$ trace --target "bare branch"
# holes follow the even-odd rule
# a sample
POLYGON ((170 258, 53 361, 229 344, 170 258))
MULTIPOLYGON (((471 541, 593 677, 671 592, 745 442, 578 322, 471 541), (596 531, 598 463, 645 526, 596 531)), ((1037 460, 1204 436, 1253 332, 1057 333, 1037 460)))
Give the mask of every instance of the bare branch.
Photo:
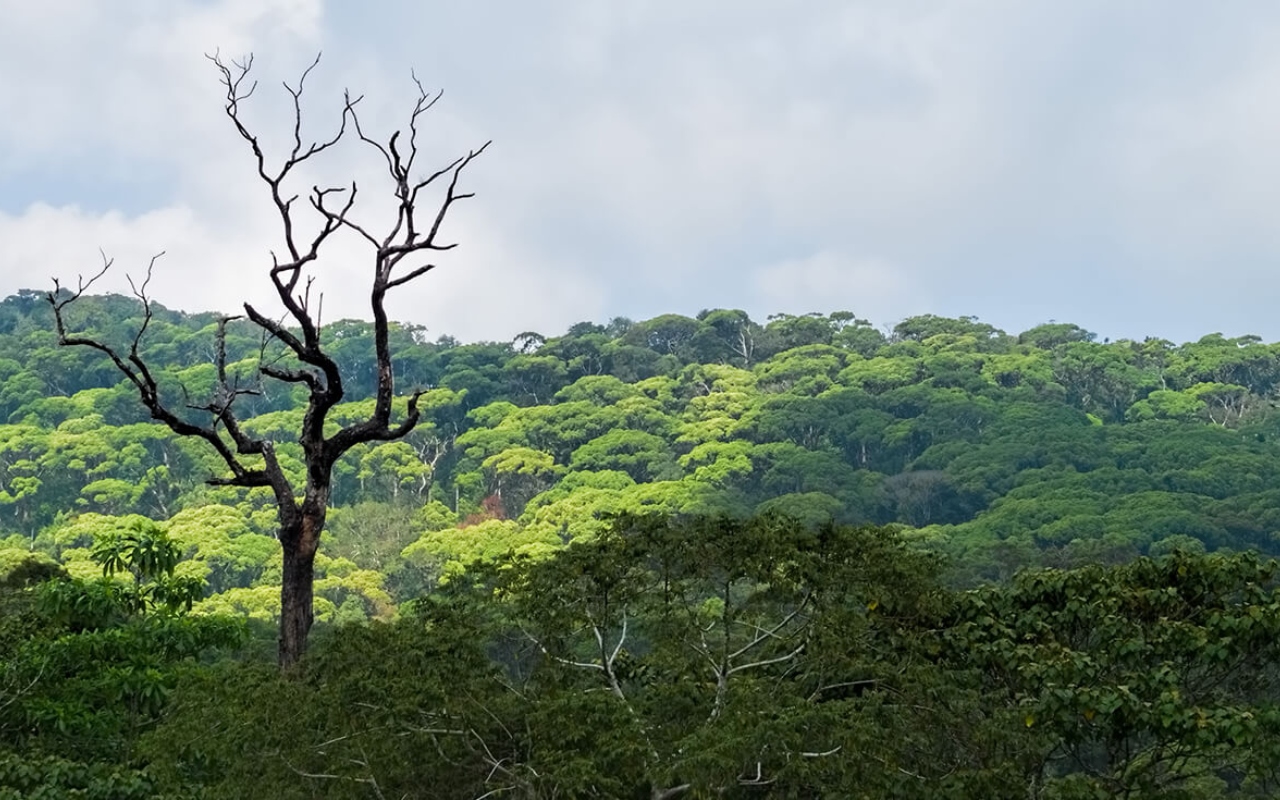
POLYGON ((627 635, 628 617, 625 611, 622 616, 622 628, 617 642, 607 660, 612 663, 616 660, 626 639, 627 635))
POLYGON ((425 246, 436 250, 451 249, 457 244, 441 246, 434 243, 440 228, 447 213, 454 202, 473 197, 474 193, 457 194, 456 189, 459 178, 463 170, 467 166, 490 146, 493 140, 489 140, 477 150, 469 152, 467 156, 460 161, 454 169, 445 199, 439 208, 430 230, 425 239, 425 246))
POLYGON ((407 283, 420 276, 436 268, 436 264, 426 264, 396 279, 387 282, 388 289, 407 283))
MULTIPOLYGON (((153 257, 148 268, 148 278, 140 285, 130 283, 143 308, 143 322, 131 342, 128 356, 123 356, 114 348, 91 337, 68 334, 66 319, 66 309, 81 297, 114 263, 103 254, 104 267, 87 281, 79 278, 76 292, 64 296, 58 280, 54 280, 54 290, 46 296, 54 313, 55 325, 60 345, 88 347, 105 355, 123 376, 132 383, 139 394, 139 399, 152 418, 164 424, 177 435, 201 438, 210 444, 231 471, 233 477, 210 479, 211 483, 242 486, 266 486, 270 483, 264 471, 246 467, 214 427, 195 424, 177 415, 162 401, 158 383, 139 353, 139 347, 152 315, 150 303, 145 292, 155 262, 162 254, 153 257)), ((220 406, 216 422, 231 423, 227 428, 238 432, 231 410, 233 396, 220 406)), ((238 433, 237 450, 241 455, 253 453, 256 443, 238 433)))
MULTIPOLYGON (((313 349, 319 350, 318 331, 305 305, 293 296, 304 266, 316 260, 323 243, 344 224, 344 219, 354 203, 354 191, 341 211, 322 211, 323 223, 306 244, 301 243, 295 232, 296 222, 293 215, 293 205, 296 195, 287 194, 283 188, 284 181, 296 167, 337 144, 346 134, 348 120, 360 98, 352 99, 346 94, 337 131, 327 139, 304 146, 301 133, 302 119, 301 99, 307 78, 319 62, 319 55, 303 73, 295 88, 285 84, 293 105, 293 145, 288 155, 275 171, 268 169, 266 156, 257 136, 247 128, 240 116, 240 103, 250 95, 239 89, 252 65, 252 58, 228 64, 215 54, 208 57, 220 71, 226 92, 225 112, 242 139, 249 144, 255 158, 259 177, 268 187, 280 221, 288 258, 285 262, 273 257, 272 280, 281 301, 302 331, 304 341, 313 349)), ((321 210, 326 194, 345 191, 337 188, 317 189, 312 194, 312 205, 321 210)))
POLYGON ((808 752, 803 751, 797 754, 803 758, 822 758, 834 755, 840 752, 842 749, 842 745, 838 745, 826 751, 816 752, 808 752))
POLYGON ((41 661, 40 666, 35 675, 24 687, 17 689, 10 693, 8 699, 0 704, 0 711, 16 702, 31 691, 40 681, 49 662, 48 655, 41 661))
POLYGON ((777 624, 768 630, 764 630, 752 640, 742 647, 728 655, 728 659, 732 660, 744 654, 768 639, 777 637, 778 632, 791 623, 806 606, 810 595, 806 594, 797 607, 777 624))
POLYGON ((746 670, 770 665, 785 662, 793 659, 803 651, 805 645, 802 643, 789 653, 779 656, 736 666, 729 668, 725 674, 727 676, 746 670))
POLYGON ((604 671, 605 667, 601 664, 590 662, 581 662, 575 661, 554 655, 549 650, 542 642, 527 631, 522 629, 522 632, 543 654, 557 662, 567 666, 604 671))
MULTIPOLYGON (((289 86, 288 82, 283 82, 284 89, 292 96, 294 108, 294 126, 293 130, 294 146, 290 155, 290 160, 297 160, 302 148, 301 137, 301 121, 302 117, 300 101, 306 79, 319 63, 322 53, 317 53, 315 59, 302 73, 298 81, 296 90, 289 86)), ((316 146, 314 143, 309 151, 308 156, 313 152, 316 146)), ((329 144, 336 142, 334 138, 329 144)))
POLYGON ((259 366, 260 373, 283 382, 296 383, 305 383, 310 387, 319 389, 320 385, 319 380, 313 372, 309 371, 284 368, 263 364, 259 366))

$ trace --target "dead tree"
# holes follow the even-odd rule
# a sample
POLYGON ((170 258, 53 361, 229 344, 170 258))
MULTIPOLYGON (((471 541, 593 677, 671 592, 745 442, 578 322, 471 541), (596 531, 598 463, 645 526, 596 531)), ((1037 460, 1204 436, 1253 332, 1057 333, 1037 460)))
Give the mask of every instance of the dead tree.
POLYGON ((143 309, 142 322, 131 343, 115 345, 68 330, 67 309, 112 265, 108 259, 98 273, 71 291, 55 283, 49 296, 60 344, 99 350, 133 384, 150 416, 177 434, 205 440, 226 464, 227 473, 209 479, 213 485, 270 488, 278 511, 278 537, 283 553, 279 655, 281 668, 293 667, 303 655, 313 620, 313 566, 330 499, 332 471, 337 460, 355 445, 400 439, 412 431, 419 419, 419 390, 409 395, 404 416, 393 420, 394 378, 384 301, 389 292, 433 270, 432 254, 457 246, 440 241, 441 227, 454 204, 473 195, 457 191, 461 172, 488 147, 488 142, 436 171, 424 173, 419 170, 417 134, 423 116, 441 96, 427 93, 415 76, 418 95, 408 120, 408 135, 396 130, 384 143, 365 134, 356 110, 361 98, 344 93, 340 124, 329 139, 303 144, 301 99, 306 80, 320 58, 304 71, 296 86, 285 85, 293 106, 292 147, 278 167, 271 166, 258 137, 243 122, 240 110, 257 85, 248 79, 253 60, 229 61, 210 55, 226 93, 225 113, 254 156, 258 175, 269 192, 281 229, 283 250, 271 252, 269 276, 285 312, 279 321, 245 302, 245 317, 262 330, 263 340, 284 351, 287 361, 260 360, 260 377, 303 386, 308 398, 298 437, 306 466, 304 485, 294 486, 281 468, 273 441, 246 433, 237 414, 236 401, 250 392, 226 374, 225 319, 219 327, 215 353, 219 388, 205 404, 178 404, 162 396, 155 372, 147 364, 142 345, 153 310, 147 290, 154 258, 142 283, 129 282, 143 309), (319 307, 313 309, 309 268, 333 235, 343 230, 356 234, 370 249, 370 294, 377 376, 374 410, 368 418, 326 435, 325 424, 330 411, 345 397, 339 366, 322 345, 319 307), (285 185, 296 169, 352 135, 379 155, 387 174, 397 210, 384 231, 355 220, 357 185, 312 188, 303 207, 285 185))

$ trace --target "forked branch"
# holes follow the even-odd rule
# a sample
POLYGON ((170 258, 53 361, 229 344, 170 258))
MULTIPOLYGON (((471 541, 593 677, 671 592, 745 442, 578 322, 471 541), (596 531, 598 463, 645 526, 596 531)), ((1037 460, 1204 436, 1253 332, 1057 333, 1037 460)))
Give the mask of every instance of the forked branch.
POLYGON ((231 471, 232 477, 212 479, 220 483, 249 487, 271 485, 265 470, 246 466, 239 456, 262 454, 262 442, 242 434, 233 410, 234 400, 245 393, 227 384, 225 366, 225 335, 220 335, 217 343, 220 385, 214 401, 200 409, 210 413, 210 423, 201 425, 179 416, 164 402, 158 382, 140 353, 141 343, 153 317, 153 309, 147 290, 155 264, 164 253, 151 257, 147 270, 147 276, 139 285, 129 278, 130 286, 142 309, 142 321, 130 342, 127 354, 123 354, 114 347, 91 336, 71 334, 67 325, 67 310, 113 267, 113 261, 103 254, 103 267, 87 280, 78 277, 76 290, 65 289, 55 277, 53 290, 46 297, 53 311, 59 345, 88 347, 105 355, 138 392, 140 400, 152 418, 164 424, 177 435, 197 437, 209 443, 231 471), (219 424, 227 430, 232 440, 230 444, 218 433, 219 424))

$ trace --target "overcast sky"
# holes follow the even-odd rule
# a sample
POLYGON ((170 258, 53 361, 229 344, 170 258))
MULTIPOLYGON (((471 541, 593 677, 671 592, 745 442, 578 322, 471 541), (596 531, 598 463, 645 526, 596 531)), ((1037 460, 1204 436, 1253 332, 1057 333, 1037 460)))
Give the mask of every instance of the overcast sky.
MULTIPOLYGON (((559 0, 339 3, 316 0, 0 0, 0 295, 93 271, 104 249, 120 269, 102 288, 120 291, 153 253, 166 250, 151 288, 161 304, 188 310, 233 310, 246 298, 267 306, 269 251, 281 241, 249 153, 223 115, 218 76, 203 54, 253 55, 260 84, 245 116, 279 155, 288 97, 279 86, 324 52, 304 97, 305 133, 322 138, 338 121, 343 87, 364 95, 363 123, 384 137, 406 121, 415 91, 410 74, 445 92, 420 137, 425 159, 440 166, 491 138, 495 143, 463 176, 476 195, 448 221, 447 237, 460 243, 430 275, 397 290, 392 315, 465 340, 507 338, 526 329, 557 335, 573 322, 737 306, 761 320, 770 313, 849 310, 884 325, 914 314, 975 315, 1013 333, 1049 320, 1070 321, 1112 338, 1158 335, 1182 341, 1210 333, 1280 335, 1280 3, 1162 0, 985 1, 725 0, 559 0)), ((328 318, 366 316, 368 258, 355 241, 340 241, 316 271, 328 318)), ((383 191, 375 152, 353 145, 317 167, 312 179, 357 183, 371 201, 383 191)), ((376 201, 361 219, 379 226, 376 201)))

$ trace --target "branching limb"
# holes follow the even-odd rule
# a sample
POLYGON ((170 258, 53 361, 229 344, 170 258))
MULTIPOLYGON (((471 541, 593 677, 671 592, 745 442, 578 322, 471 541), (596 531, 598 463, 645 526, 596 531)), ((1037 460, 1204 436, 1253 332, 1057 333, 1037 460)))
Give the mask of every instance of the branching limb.
MULTIPOLYGON (((217 427, 220 422, 230 431, 239 431, 231 405, 238 394, 224 383, 219 389, 223 399, 206 409, 214 416, 210 425, 196 424, 177 415, 162 399, 158 383, 139 351, 143 337, 153 316, 151 302, 146 292, 154 264, 163 253, 153 257, 148 265, 147 278, 139 285, 130 280, 130 284, 143 309, 143 320, 130 343, 127 355, 123 355, 113 347, 92 337, 68 333, 66 310, 84 295, 114 264, 103 254, 103 268, 87 281, 79 278, 75 292, 64 290, 59 281, 54 278, 54 289, 46 296, 54 314, 55 326, 60 345, 88 347, 105 355, 138 392, 140 400, 152 418, 164 424, 177 435, 199 438, 209 443, 231 471, 231 477, 212 479, 218 484, 250 487, 271 485, 266 471, 248 467, 236 456, 259 453, 260 443, 242 434, 233 434, 234 451, 218 432, 217 427)), ((219 356, 225 364, 225 352, 219 356)), ((225 351, 225 340, 219 345, 225 351)), ((225 380, 225 365, 221 374, 225 380)))
POLYGON ((345 92, 338 129, 326 139, 305 143, 302 131, 302 97, 306 81, 319 62, 319 56, 303 73, 296 85, 285 85, 293 106, 292 147, 277 167, 271 168, 259 138, 244 124, 241 105, 257 86, 247 78, 254 60, 225 61, 215 53, 209 57, 219 71, 225 91, 225 113, 253 152, 259 177, 268 187, 282 227, 286 255, 274 257, 270 276, 296 330, 266 317, 249 304, 244 307, 250 319, 287 347, 298 360, 316 370, 263 366, 262 374, 287 382, 306 384, 311 394, 309 418, 316 421, 312 431, 302 434, 303 447, 318 453, 329 465, 353 446, 367 442, 399 439, 411 432, 419 420, 417 401, 421 393, 412 395, 405 418, 397 425, 390 421, 394 385, 384 303, 387 292, 430 272, 436 265, 427 262, 397 275, 394 268, 412 252, 450 250, 456 245, 440 243, 439 234, 452 205, 474 195, 458 189, 462 171, 489 146, 488 142, 421 179, 412 177, 419 154, 417 141, 422 117, 439 101, 441 93, 429 94, 414 75, 418 96, 409 117, 407 146, 399 130, 382 144, 363 129, 357 108, 362 98, 345 92), (336 364, 321 348, 319 318, 311 312, 309 291, 297 293, 305 267, 316 259, 327 238, 342 227, 353 231, 374 248, 371 303, 374 319, 378 382, 373 415, 365 422, 348 426, 322 443, 319 439, 326 413, 343 398, 342 378, 336 364), (384 162, 398 205, 394 222, 387 233, 379 237, 351 217, 359 190, 355 182, 346 187, 313 187, 308 201, 321 220, 309 241, 299 237, 293 196, 284 189, 284 182, 299 165, 337 144, 347 133, 349 124, 360 140, 376 150, 384 162), (448 179, 442 196, 420 225, 420 194, 435 183, 448 179))
MULTIPOLYGON (((341 210, 321 213, 322 223, 307 241, 299 236, 293 210, 297 196, 288 193, 284 185, 291 173, 299 166, 337 144, 346 134, 349 118, 361 98, 345 98, 337 131, 328 138, 303 145, 301 100, 306 80, 319 62, 319 55, 303 73, 296 86, 284 85, 293 103, 293 146, 278 168, 270 169, 258 136, 250 131, 241 117, 241 103, 252 94, 256 81, 244 89, 253 61, 251 55, 240 61, 225 61, 216 53, 207 56, 219 71, 225 91, 224 111, 241 137, 253 152, 259 177, 267 185, 281 225, 287 258, 274 257, 270 276, 279 298, 301 331, 306 353, 292 342, 287 342, 303 361, 307 361, 306 354, 320 353, 319 327, 310 312, 306 296, 299 297, 295 293, 305 267, 316 260, 325 241, 344 225, 344 219, 355 203, 354 184, 341 210)), ((327 195, 347 192, 345 188, 315 188, 311 196, 312 207, 323 208, 327 195)))
POLYGON ((538 638, 528 631, 522 628, 521 630, 529 641, 537 647, 539 651, 549 658, 564 665, 572 667, 604 671, 603 665, 592 662, 580 662, 554 655, 550 651, 538 638))
POLYGON ((806 606, 810 595, 806 595, 798 606, 778 623, 774 626, 766 630, 761 629, 758 635, 749 642, 737 650, 729 654, 728 658, 731 660, 739 657, 770 639, 779 639, 778 633, 790 624, 806 606))
POLYGON ((805 645, 802 643, 790 652, 776 657, 764 659, 744 664, 734 666, 729 668, 725 674, 729 676, 740 672, 765 666, 787 662, 797 657, 804 649, 805 645))

